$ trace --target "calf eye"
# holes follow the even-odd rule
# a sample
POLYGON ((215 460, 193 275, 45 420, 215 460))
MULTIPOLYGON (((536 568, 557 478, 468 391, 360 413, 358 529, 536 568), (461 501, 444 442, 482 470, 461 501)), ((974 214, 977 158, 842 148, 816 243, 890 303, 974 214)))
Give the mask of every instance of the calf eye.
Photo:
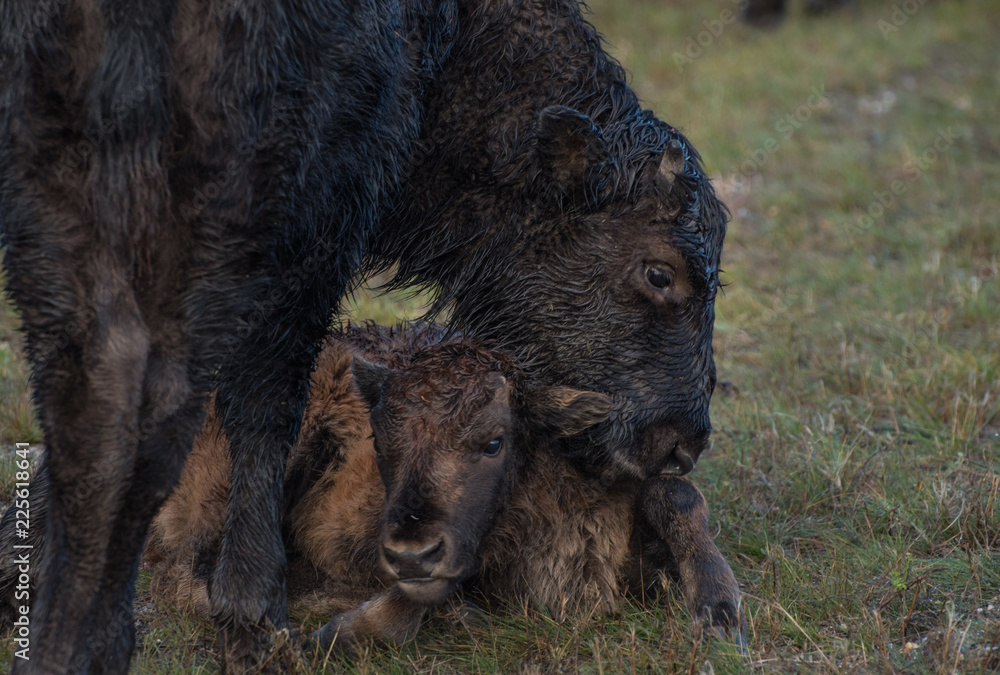
POLYGON ((674 279, 672 269, 651 266, 647 266, 645 272, 645 276, 648 283, 655 288, 663 290, 669 288, 673 283, 674 279))
POLYGON ((502 448, 503 444, 503 436, 499 436, 487 444, 486 448, 483 452, 483 455, 491 457, 498 455, 502 448))

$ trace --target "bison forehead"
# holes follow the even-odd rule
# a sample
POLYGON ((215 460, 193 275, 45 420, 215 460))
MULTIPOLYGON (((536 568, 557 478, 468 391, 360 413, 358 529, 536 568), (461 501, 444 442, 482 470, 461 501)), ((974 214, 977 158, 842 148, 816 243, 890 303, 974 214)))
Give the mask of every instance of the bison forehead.
POLYGON ((506 379, 498 373, 485 373, 479 383, 465 381, 466 386, 446 387, 432 387, 424 382, 400 392, 390 391, 386 409, 387 417, 397 432, 411 439, 410 443, 421 443, 428 446, 438 444, 459 447, 478 441, 480 436, 488 435, 509 425, 510 407, 513 391, 506 379))
POLYGON ((507 389, 508 380, 518 380, 518 367, 510 355, 488 349, 473 341, 460 339, 418 351, 407 366, 393 379, 388 391, 390 398, 415 410, 429 407, 439 414, 451 416, 483 407, 507 389))

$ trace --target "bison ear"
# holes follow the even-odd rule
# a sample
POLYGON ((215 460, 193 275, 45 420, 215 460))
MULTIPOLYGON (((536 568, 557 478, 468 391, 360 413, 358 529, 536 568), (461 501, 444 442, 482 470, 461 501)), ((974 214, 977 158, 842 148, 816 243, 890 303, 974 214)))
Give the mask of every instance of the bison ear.
POLYGON ((547 433, 554 437, 566 437, 580 433, 591 427, 607 420, 613 407, 611 399, 606 395, 589 391, 583 391, 567 387, 557 386, 537 388, 529 391, 526 400, 529 416, 537 430, 547 433))
POLYGON ((369 362, 357 354, 353 359, 352 370, 353 377, 362 397, 369 409, 374 409, 382 399, 384 390, 389 378, 393 372, 389 367, 369 362))
POLYGON ((599 130, 587 115, 565 106, 551 106, 543 109, 539 115, 536 126, 537 147, 539 166, 538 180, 542 191, 554 197, 561 204, 565 197, 576 203, 587 203, 595 207, 609 192, 601 175, 601 169, 608 164, 607 146, 599 130))

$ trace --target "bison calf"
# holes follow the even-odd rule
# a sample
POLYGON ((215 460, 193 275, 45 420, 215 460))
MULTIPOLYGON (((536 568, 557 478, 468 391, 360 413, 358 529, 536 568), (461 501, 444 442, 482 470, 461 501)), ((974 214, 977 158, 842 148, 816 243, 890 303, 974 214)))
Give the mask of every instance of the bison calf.
MULTIPOLYGON (((399 641, 413 636, 428 606, 439 604, 479 567, 479 548, 500 513, 506 513, 533 446, 579 432, 607 419, 612 404, 606 395, 560 387, 527 387, 521 381, 522 374, 508 355, 483 349, 470 340, 443 340, 445 329, 431 324, 398 329, 353 328, 330 337, 320 354, 299 444, 294 448, 286 472, 285 528, 290 562, 289 585, 293 603, 313 611, 332 613, 348 609, 377 594, 356 617, 352 629, 359 637, 369 635, 399 641), (369 406, 377 413, 376 434, 369 425, 369 406), (384 395, 384 406, 373 399, 384 395)), ((208 617, 211 611, 208 589, 223 530, 229 487, 229 447, 216 418, 211 412, 175 491, 152 522, 146 556, 155 566, 153 594, 208 617)))
MULTIPOLYGON (((581 442, 577 434, 605 420, 613 406, 607 395, 561 387, 533 387, 508 357, 467 340, 438 343, 422 350, 402 369, 356 360, 354 377, 371 414, 375 455, 386 496, 378 542, 382 571, 397 582, 358 608, 334 618, 316 634, 324 647, 374 637, 395 641, 415 634, 427 606, 439 603, 462 581, 500 600, 536 599, 556 617, 612 611, 620 605, 626 590, 640 593, 658 585, 661 571, 679 572, 686 590, 715 586, 715 597, 739 598, 737 581, 707 532, 707 504, 693 485, 685 495, 649 494, 689 483, 648 481, 640 492, 630 483, 609 486, 583 473, 565 458, 564 445, 581 442), (681 504, 683 514, 648 509, 654 503, 681 504), (684 549, 670 549, 667 541, 686 541, 684 549)), ((706 617, 708 626, 742 640, 741 614, 728 603, 713 604, 711 599, 687 592, 687 602, 694 616, 706 617)), ((319 548, 335 549, 332 538, 319 548)))
MULTIPOLYGON (((286 473, 285 530, 291 564, 289 586, 294 603, 317 612, 340 613, 317 633, 322 645, 349 645, 371 636, 397 643, 414 636, 429 606, 439 604, 463 582, 499 599, 537 598, 557 617, 618 608, 626 590, 641 591, 658 583, 660 569, 678 571, 686 589, 719 586, 724 597, 740 596, 734 577, 707 533, 707 506, 695 488, 683 498, 657 499, 655 480, 638 492, 629 484, 607 485, 587 476, 562 456, 563 445, 581 441, 573 436, 605 420, 613 407, 607 395, 561 387, 530 385, 512 358, 467 339, 445 339, 442 327, 423 325, 403 329, 353 328, 330 338, 321 352, 299 444, 294 449, 286 473), (687 504, 686 513, 649 512, 644 503, 687 504), (679 551, 666 546, 670 536, 689 544, 679 551)), ((216 420, 210 416, 175 492, 153 522, 147 557, 158 562, 153 593, 209 615, 208 588, 223 526, 228 489, 228 450, 216 420)), ((690 609, 717 630, 739 632, 740 617, 726 606, 705 606, 705 597, 687 597, 690 609)), ((673 480, 663 485, 690 485, 673 480)))

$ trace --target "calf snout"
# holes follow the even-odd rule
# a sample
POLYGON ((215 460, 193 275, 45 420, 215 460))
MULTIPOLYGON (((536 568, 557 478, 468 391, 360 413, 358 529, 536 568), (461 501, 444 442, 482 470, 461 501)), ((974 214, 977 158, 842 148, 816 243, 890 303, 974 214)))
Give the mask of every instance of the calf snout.
POLYGON ((382 550, 387 568, 396 578, 401 580, 433 577, 436 570, 445 556, 446 548, 444 537, 438 537, 429 542, 425 541, 395 541, 390 539, 382 542, 382 550))
POLYGON ((419 604, 434 605, 444 601, 448 594, 457 587, 461 576, 454 569, 454 550, 444 532, 425 532, 423 537, 407 538, 384 534, 380 545, 382 564, 389 576, 395 579, 397 588, 410 600, 419 604))

